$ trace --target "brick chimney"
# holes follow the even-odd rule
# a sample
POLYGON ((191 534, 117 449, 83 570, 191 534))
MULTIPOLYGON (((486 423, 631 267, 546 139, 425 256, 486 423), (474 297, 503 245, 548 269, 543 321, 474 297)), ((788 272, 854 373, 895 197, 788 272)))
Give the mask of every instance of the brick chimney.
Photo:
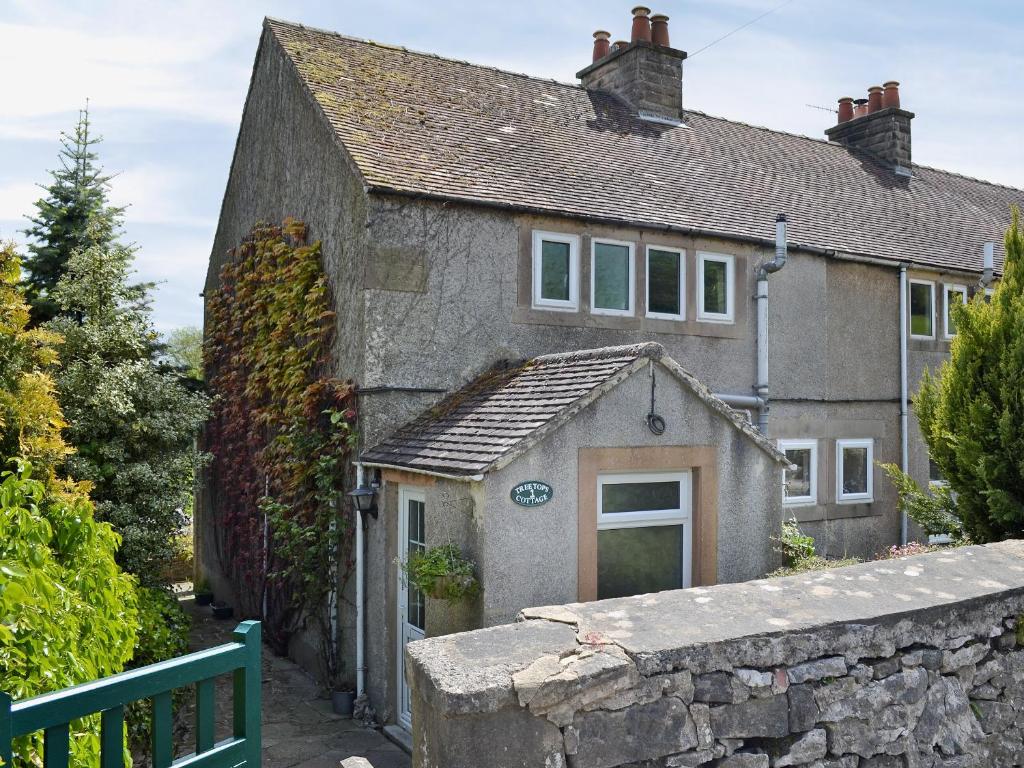
POLYGON ((660 14, 655 15, 652 35, 652 19, 648 8, 640 6, 634 8, 630 42, 626 45, 614 45, 610 51, 576 74, 587 90, 610 92, 630 104, 642 118, 676 123, 682 119, 682 63, 687 54, 683 51, 668 47, 668 17, 660 14))
POLYGON ((839 123, 825 131, 827 138, 831 141, 870 152, 899 174, 909 176, 911 172, 911 124, 914 114, 901 108, 899 97, 899 82, 889 80, 883 87, 873 86, 862 110, 850 109, 851 100, 848 96, 839 100, 839 123))

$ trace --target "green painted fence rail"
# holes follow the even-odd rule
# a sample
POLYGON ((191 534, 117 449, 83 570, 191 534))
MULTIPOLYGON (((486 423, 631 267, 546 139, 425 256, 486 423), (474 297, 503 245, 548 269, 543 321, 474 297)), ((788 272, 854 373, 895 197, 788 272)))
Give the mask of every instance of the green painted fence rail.
POLYGON ((0 692, 0 763, 11 766, 12 739, 42 730, 44 734, 44 768, 67 768, 69 759, 69 723, 85 716, 101 712, 101 768, 124 768, 124 711, 127 704, 144 699, 152 699, 152 768, 261 768, 261 629, 259 621, 245 621, 234 632, 234 642, 51 693, 13 702, 8 694, 0 692), (195 752, 174 762, 172 736, 172 690, 194 684, 196 693, 195 752), (215 744, 214 678, 231 673, 233 677, 233 736, 215 744))

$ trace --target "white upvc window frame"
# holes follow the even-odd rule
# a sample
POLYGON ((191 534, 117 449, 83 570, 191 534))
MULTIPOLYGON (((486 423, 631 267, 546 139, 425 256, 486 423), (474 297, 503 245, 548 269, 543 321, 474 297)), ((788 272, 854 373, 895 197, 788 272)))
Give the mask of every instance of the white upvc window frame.
POLYGON ((730 254, 697 251, 697 320, 704 322, 730 324, 734 322, 735 316, 735 297, 736 293, 735 280, 735 257, 730 254), (704 264, 709 261, 726 264, 726 271, 727 289, 726 293, 727 313, 706 312, 704 305, 705 301, 704 288, 704 264))
POLYGON ((683 583, 681 588, 690 588, 692 581, 693 511, 692 474, 690 470, 676 471, 627 472, 623 473, 608 472, 598 474, 596 482, 597 531, 633 528, 682 525, 683 529, 683 583), (678 509, 624 512, 604 514, 602 487, 607 484, 672 482, 679 481, 680 496, 678 509))
POLYGON ((935 282, 927 280, 911 278, 908 282, 907 307, 908 315, 906 319, 910 338, 924 340, 935 340, 936 322, 935 282), (931 333, 927 335, 921 334, 917 334, 913 332, 913 312, 911 299, 913 290, 912 285, 927 285, 930 290, 930 297, 931 319, 930 325, 931 333))
POLYGON ((635 315, 636 294, 635 243, 627 241, 622 241, 605 238, 599 238, 591 237, 590 259, 590 302, 591 314, 608 316, 631 317, 635 315), (621 310, 595 307, 595 301, 596 271, 595 267, 596 257, 596 247, 600 244, 626 247, 628 252, 628 306, 626 310, 621 310))
POLYGON ((788 450, 810 450, 811 459, 810 474, 810 491, 808 496, 799 496, 787 497, 785 488, 786 470, 782 469, 782 497, 784 506, 803 506, 816 505, 818 501, 818 487, 817 483, 818 465, 818 439, 779 439, 777 443, 779 450, 784 453, 788 450))
POLYGON ((954 338, 956 334, 950 332, 950 312, 951 306, 949 300, 949 296, 951 292, 960 293, 962 297, 962 301, 965 306, 968 302, 968 288, 965 284, 943 283, 943 331, 945 340, 950 340, 954 338))
POLYGON ((856 439, 837 439, 836 444, 836 467, 835 471, 836 487, 836 501, 840 504, 860 504, 873 502, 874 448, 874 438, 858 438, 856 439), (866 473, 866 493, 843 493, 843 451, 847 448, 867 448, 866 473))
POLYGON ((676 321, 686 321, 686 250, 678 248, 653 244, 647 244, 645 252, 645 292, 646 318, 676 321), (679 306, 680 312, 676 314, 656 312, 650 311, 650 254, 652 250, 674 253, 679 256, 679 306))
POLYGON ((580 262, 580 236, 571 234, 537 230, 532 231, 532 273, 531 306, 535 309, 547 311, 579 312, 580 262), (546 299, 541 297, 542 277, 542 245, 543 241, 569 244, 569 300, 546 299))

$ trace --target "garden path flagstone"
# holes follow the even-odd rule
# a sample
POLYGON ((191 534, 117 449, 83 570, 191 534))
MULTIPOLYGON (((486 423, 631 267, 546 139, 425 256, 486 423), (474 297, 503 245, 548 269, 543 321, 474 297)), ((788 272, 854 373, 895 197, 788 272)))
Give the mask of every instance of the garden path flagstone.
MULTIPOLYGON (((274 656, 270 649, 264 648, 263 660, 262 703, 263 768, 338 768, 342 761, 352 758, 364 758, 375 768, 410 768, 410 757, 377 730, 366 728, 348 718, 333 714, 327 700, 320 698, 316 682, 290 660, 274 656)), ((207 608, 196 606, 190 592, 184 591, 179 593, 182 607, 194 618, 189 650, 196 651, 229 642, 238 619, 215 620, 207 608)), ((229 736, 231 727, 231 685, 229 677, 220 677, 216 685, 216 736, 218 740, 229 736)), ((184 734, 176 742, 176 757, 194 751, 191 702, 182 714, 186 725, 184 734)), ((351 765, 366 765, 355 760, 351 765)))

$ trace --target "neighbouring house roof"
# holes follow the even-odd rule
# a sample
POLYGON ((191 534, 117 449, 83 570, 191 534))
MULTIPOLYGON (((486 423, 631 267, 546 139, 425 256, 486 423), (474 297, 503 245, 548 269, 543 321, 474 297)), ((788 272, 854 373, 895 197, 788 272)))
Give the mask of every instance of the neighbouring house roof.
POLYGON ((492 369, 397 431, 360 457, 365 464, 460 477, 476 477, 503 467, 571 419, 577 413, 632 374, 650 364, 659 363, 709 407, 778 462, 788 466, 787 458, 737 411, 729 407, 667 355, 659 343, 648 343, 540 356, 520 364, 492 369))
MULTIPOLYGON (((780 132, 687 110, 685 126, 675 127, 640 120, 624 102, 609 94, 589 92, 581 87, 508 72, 268 19, 265 25, 289 57, 351 157, 369 192, 419 195, 515 209, 771 242, 777 212, 788 213, 791 247, 840 252, 910 262, 929 267, 980 271, 982 243, 997 242, 997 269, 1001 269, 1003 234, 1009 223, 1009 205, 1024 203, 1024 191, 918 165, 913 166, 913 178, 900 177, 865 153, 821 140, 780 132)), ((581 48, 581 65, 589 63, 589 51, 581 48)))

